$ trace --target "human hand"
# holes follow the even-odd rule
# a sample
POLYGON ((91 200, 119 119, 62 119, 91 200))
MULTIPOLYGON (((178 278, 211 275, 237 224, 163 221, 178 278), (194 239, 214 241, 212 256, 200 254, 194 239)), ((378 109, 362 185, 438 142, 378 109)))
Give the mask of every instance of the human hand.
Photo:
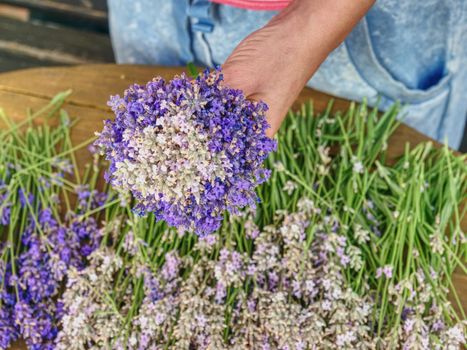
POLYGON ((287 112, 306 83, 331 51, 340 44, 353 27, 372 5, 374 0, 355 1, 341 0, 295 0, 275 17, 264 27, 246 37, 235 49, 225 62, 222 68, 226 85, 243 91, 246 97, 253 100, 262 100, 268 104, 267 119, 271 127, 267 132, 268 137, 273 137, 279 128, 287 112))

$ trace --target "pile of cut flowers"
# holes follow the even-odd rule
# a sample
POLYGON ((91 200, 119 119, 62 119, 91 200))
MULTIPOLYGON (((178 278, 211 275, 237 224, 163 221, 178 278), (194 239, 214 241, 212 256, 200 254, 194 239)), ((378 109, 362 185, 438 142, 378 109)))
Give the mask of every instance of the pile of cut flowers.
POLYGON ((292 350, 321 349, 459 349, 465 342, 465 314, 451 277, 455 270, 465 273, 466 241, 462 226, 465 210, 467 166, 464 157, 428 142, 409 148, 397 159, 388 157, 388 140, 398 125, 399 107, 394 106, 383 114, 364 105, 351 105, 346 112, 332 112, 332 103, 324 113, 315 114, 311 102, 289 115, 274 141, 264 136, 266 105, 247 101, 240 91, 223 87, 221 72, 205 72, 193 80, 181 75, 168 83, 158 78, 144 86, 134 85, 121 97, 113 97, 110 102, 117 119, 108 122, 98 138, 74 146, 70 134, 75 122, 61 106, 69 93, 58 94, 44 109, 28 113, 23 121, 15 122, 0 111, 0 238, 0 349, 9 349, 21 339, 29 349, 269 349, 292 350), (91 163, 78 166, 76 151, 88 145, 94 150, 91 163), (97 185, 106 165, 108 185, 97 185), (107 162, 98 153, 104 152, 107 162))

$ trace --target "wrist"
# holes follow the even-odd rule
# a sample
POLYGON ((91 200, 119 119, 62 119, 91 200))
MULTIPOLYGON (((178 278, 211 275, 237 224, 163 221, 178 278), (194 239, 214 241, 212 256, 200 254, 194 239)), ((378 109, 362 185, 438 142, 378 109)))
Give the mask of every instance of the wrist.
POLYGON ((374 4, 375 0, 361 0, 357 1, 341 0, 293 0, 289 6, 275 17, 278 21, 290 24, 289 29, 293 35, 295 33, 300 37, 309 39, 311 47, 319 40, 321 47, 328 49, 328 54, 341 43, 353 28, 374 4))
POLYGON ((372 6, 376 0, 361 0, 357 1, 341 0, 294 0, 269 23, 273 26, 279 26, 281 31, 286 32, 288 44, 290 51, 297 63, 303 62, 304 68, 302 72, 310 75, 304 80, 307 81, 325 59, 336 47, 340 45, 353 28, 372 6))

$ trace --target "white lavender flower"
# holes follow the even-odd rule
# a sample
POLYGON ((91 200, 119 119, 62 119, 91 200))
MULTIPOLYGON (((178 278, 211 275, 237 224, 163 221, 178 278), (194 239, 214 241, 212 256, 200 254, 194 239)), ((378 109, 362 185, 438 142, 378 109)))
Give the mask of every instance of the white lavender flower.
POLYGON ((114 341, 120 337, 123 326, 123 319, 112 303, 109 297, 110 287, 113 283, 113 276, 122 266, 122 260, 112 252, 97 250, 90 257, 91 265, 83 270, 69 272, 69 277, 67 288, 62 297, 62 302, 64 306, 64 315, 61 321, 62 328, 57 337, 57 350, 80 350, 86 347, 90 349, 98 349, 109 348, 114 341))
POLYGON ((298 187, 296 183, 290 180, 288 180, 284 185, 282 189, 285 192, 290 195, 295 191, 298 187))

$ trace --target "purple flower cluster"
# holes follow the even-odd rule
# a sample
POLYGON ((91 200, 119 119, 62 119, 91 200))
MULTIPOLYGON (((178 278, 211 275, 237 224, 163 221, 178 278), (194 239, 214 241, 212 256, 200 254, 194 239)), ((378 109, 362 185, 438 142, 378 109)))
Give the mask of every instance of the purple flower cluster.
POLYGON ((3 201, 6 199, 1 195, 0 196, 0 225, 1 225, 5 226, 9 224, 10 220, 11 212, 11 204, 7 202, 3 201))
MULTIPOLYGON (((15 298, 14 294, 6 291, 4 287, 0 291, 0 349, 7 349, 11 343, 19 337, 19 333, 13 322, 14 318, 13 312, 15 303, 15 298)), ((3 260, 0 260, 0 286, 4 286, 6 282, 10 280, 11 276, 11 272, 10 265, 5 263, 3 260)), ((0 252, 4 252, 4 247, 0 245, 0 252)))
POLYGON ((0 225, 1 225, 5 226, 9 224, 10 220, 11 212, 11 203, 6 200, 8 200, 7 191, 7 187, 2 179, 0 179, 0 225))
POLYGON ((239 208, 256 205, 257 199, 254 188, 269 177, 269 171, 262 165, 268 154, 276 148, 276 142, 265 135, 265 131, 268 127, 265 117, 267 106, 261 102, 257 103, 247 100, 241 91, 230 88, 222 84, 223 77, 219 68, 215 72, 206 71, 193 81, 184 75, 174 77, 169 83, 158 77, 144 85, 132 85, 125 92, 123 97, 113 96, 109 103, 116 116, 115 121, 107 120, 103 130, 95 144, 111 163, 105 178, 119 191, 132 193, 137 202, 136 209, 140 213, 154 212, 158 220, 164 220, 170 225, 183 230, 193 230, 201 236, 219 229, 224 211, 236 212, 239 208))
POLYGON ((85 210, 89 208, 96 208, 100 207, 104 205, 108 197, 107 193, 94 190, 90 190, 89 185, 80 185, 75 188, 75 191, 78 197, 78 205, 81 209, 85 210))
MULTIPOLYGON (((5 349, 20 336, 25 340, 29 349, 55 349, 55 338, 58 333, 58 325, 63 313, 62 304, 56 300, 69 268, 74 267, 80 270, 85 267, 86 257, 99 246, 101 234, 93 217, 82 217, 75 214, 70 214, 65 223, 61 225, 55 218, 51 209, 42 209, 36 221, 31 217, 21 240, 22 250, 16 258, 14 270, 10 262, 6 263, 0 261, 0 294, 0 349, 5 349)), ((11 250, 4 246, 0 251, 0 255, 11 254, 11 250)))

